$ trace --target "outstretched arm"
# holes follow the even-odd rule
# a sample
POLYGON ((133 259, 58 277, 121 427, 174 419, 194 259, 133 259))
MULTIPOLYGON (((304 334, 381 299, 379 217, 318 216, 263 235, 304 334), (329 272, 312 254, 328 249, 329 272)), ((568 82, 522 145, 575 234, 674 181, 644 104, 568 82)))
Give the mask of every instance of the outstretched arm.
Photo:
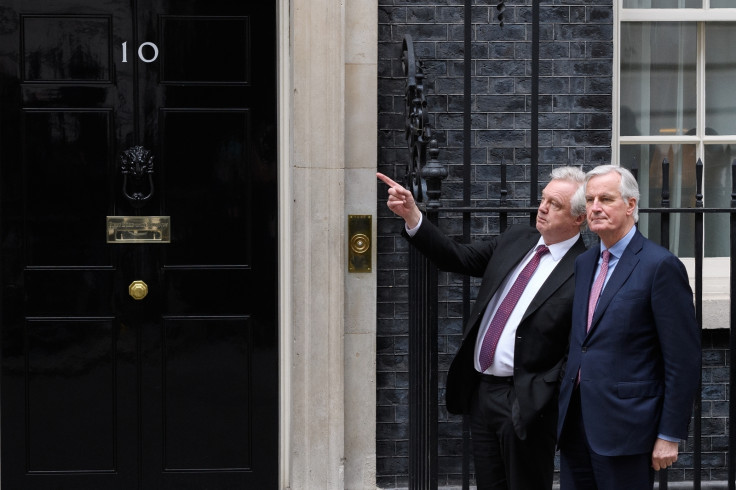
POLYGON ((397 183, 382 173, 377 173, 377 178, 389 185, 387 205, 391 211, 405 220, 406 224, 409 229, 416 227, 421 218, 421 212, 417 206, 411 193, 401 185, 397 183))
MULTIPOLYGON (((377 178, 389 186, 387 205, 391 211, 405 220, 407 229, 404 234, 407 239, 439 268, 446 271, 482 277, 486 270, 496 245, 496 237, 489 241, 481 241, 475 244, 462 244, 455 240, 448 237, 443 233, 429 220, 422 220, 422 213, 416 204, 411 193, 401 185, 381 173, 377 173, 377 178), (409 230, 416 228, 421 222, 421 227, 416 230, 416 234, 410 235, 409 230)), ((536 231, 530 228, 530 233, 535 233, 539 237, 536 231)))

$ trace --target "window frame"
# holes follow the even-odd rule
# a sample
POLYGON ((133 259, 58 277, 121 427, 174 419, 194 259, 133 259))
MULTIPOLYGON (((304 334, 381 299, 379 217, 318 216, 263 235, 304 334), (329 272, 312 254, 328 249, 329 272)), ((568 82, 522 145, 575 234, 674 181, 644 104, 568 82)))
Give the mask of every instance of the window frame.
MULTIPOLYGON (((612 112, 612 160, 616 165, 620 165, 620 149, 622 145, 636 145, 666 143, 696 145, 696 158, 702 158, 707 144, 727 144, 736 145, 736 135, 705 135, 705 62, 705 32, 704 25, 709 22, 736 22, 736 8, 710 8, 710 0, 703 0, 703 8, 664 9, 650 8, 624 8, 622 0, 614 1, 613 77, 612 112), (625 22, 696 22, 697 26, 696 109, 696 122, 697 132, 695 136, 677 135, 620 136, 621 74, 621 26, 625 22)), ((730 268, 726 265, 731 262, 729 257, 703 257, 703 304, 709 306, 710 313, 704 313, 703 328, 723 328, 719 319, 727 316, 730 306, 730 268)), ((694 258, 681 258, 687 269, 691 284, 694 289, 695 281, 694 258)))
POLYGON ((713 22, 736 22, 736 8, 711 8, 707 6, 711 0, 703 0, 706 5, 699 9, 638 9, 624 8, 621 1, 615 2, 618 7, 614 11, 614 59, 613 102, 614 106, 612 121, 613 126, 612 135, 612 160, 617 163, 620 157, 619 146, 623 144, 639 145, 648 143, 695 144, 697 157, 702 157, 705 144, 736 144, 736 135, 715 136, 702 134, 705 130, 705 57, 703 51, 705 44, 705 31, 702 23, 713 22), (645 136, 620 136, 620 76, 621 56, 620 51, 621 25, 625 22, 697 22, 697 64, 696 83, 697 111, 696 122, 697 134, 693 136, 682 135, 664 136, 655 135, 645 136))

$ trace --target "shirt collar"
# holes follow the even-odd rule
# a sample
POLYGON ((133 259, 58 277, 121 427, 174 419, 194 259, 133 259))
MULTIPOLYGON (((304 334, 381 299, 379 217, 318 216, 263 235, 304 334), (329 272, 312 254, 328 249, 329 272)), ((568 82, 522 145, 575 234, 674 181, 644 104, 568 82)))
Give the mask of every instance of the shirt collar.
MULTIPOLYGON (((550 251, 551 256, 555 262, 561 259, 572 247, 576 243, 580 236, 579 232, 578 234, 569 239, 551 245, 547 245, 550 251)), ((545 245, 544 241, 541 236, 537 245, 545 245)))
MULTIPOLYGON (((636 224, 629 231, 626 235, 615 244, 608 249, 609 251, 614 257, 619 258, 621 257, 624 251, 632 239, 636 231, 636 224)), ((602 241, 600 243, 600 250, 601 254, 606 249, 602 241)))

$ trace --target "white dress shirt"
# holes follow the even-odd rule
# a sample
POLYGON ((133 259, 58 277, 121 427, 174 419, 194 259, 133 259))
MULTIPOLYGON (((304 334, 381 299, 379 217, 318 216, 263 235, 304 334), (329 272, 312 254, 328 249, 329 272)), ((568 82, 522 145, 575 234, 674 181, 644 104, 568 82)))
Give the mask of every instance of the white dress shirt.
MULTIPOLYGON (((514 351, 516 331, 523 315, 543 284, 563 257, 577 241, 580 235, 576 235, 565 241, 548 246, 550 253, 543 255, 535 272, 526 287, 510 316, 502 333, 495 351, 493 364, 484 372, 495 376, 512 376, 514 367, 514 351)), ((505 297, 520 273, 533 256, 538 245, 545 245, 542 236, 538 242, 526 255, 513 271, 506 277, 489 303, 482 318, 475 347, 474 360, 476 370, 482 372, 480 367, 479 356, 483 339, 490 325, 491 319, 500 305, 501 299, 505 297)), ((422 222, 423 216, 414 228, 405 227, 407 234, 411 237, 415 235, 422 222)))
MULTIPOLYGON (((537 268, 523 292, 510 316, 502 333, 495 351, 493 364, 484 372, 495 376, 512 376, 514 369, 514 352, 516 331, 523 316, 535 296, 562 258, 576 242, 579 237, 579 233, 565 241, 548 246, 550 253, 543 255, 537 268)), ((481 322, 475 347, 474 360, 476 370, 481 371, 479 356, 482 343, 494 314, 500 305, 501 301, 506 295, 527 263, 531 260, 538 245, 545 245, 541 236, 538 243, 529 251, 525 257, 506 278, 492 298, 487 307, 481 322)))

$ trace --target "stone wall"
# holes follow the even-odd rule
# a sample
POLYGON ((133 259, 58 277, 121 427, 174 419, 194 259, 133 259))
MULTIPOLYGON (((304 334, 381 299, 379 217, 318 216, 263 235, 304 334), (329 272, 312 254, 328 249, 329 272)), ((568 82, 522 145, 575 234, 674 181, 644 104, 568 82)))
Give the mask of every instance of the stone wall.
POLYGON ((367 273, 349 273, 347 246, 347 223, 349 214, 373 216, 376 206, 376 187, 377 111, 377 0, 279 0, 279 214, 280 387, 280 488, 307 489, 375 489, 375 394, 375 306, 375 268, 367 273))

